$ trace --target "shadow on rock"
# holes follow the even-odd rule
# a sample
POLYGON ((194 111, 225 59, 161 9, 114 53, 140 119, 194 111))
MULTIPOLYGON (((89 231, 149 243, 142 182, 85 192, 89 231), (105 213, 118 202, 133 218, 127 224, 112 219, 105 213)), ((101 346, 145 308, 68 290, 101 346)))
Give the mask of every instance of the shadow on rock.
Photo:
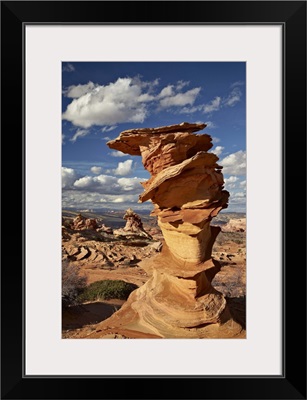
POLYGON ((121 304, 116 304, 100 302, 94 302, 92 303, 88 303, 76 306, 72 306, 67 309, 63 310, 62 319, 62 329, 66 330, 69 329, 74 329, 81 328, 86 325, 95 324, 100 322, 110 317, 116 311, 121 308, 121 304))
POLYGON ((231 297, 233 298, 226 297, 227 303, 231 313, 234 320, 240 324, 245 331, 246 327, 246 296, 241 296, 243 297, 231 297))

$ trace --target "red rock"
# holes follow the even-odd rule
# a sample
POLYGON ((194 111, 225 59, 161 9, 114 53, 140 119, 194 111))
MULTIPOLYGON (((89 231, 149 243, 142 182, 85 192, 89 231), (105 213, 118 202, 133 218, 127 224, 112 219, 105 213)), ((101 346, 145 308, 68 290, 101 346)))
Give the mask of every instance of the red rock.
MULTIPOLYGON (((123 307, 106 322, 119 329, 128 329, 148 333, 167 338, 217 338, 236 337, 241 334, 242 326, 233 320, 223 294, 214 289, 211 282, 218 269, 212 260, 212 246, 221 228, 209 226, 211 219, 217 215, 220 210, 227 207, 229 193, 223 189, 224 182, 221 167, 217 164, 218 156, 206 152, 212 147, 211 136, 193 133, 204 128, 205 124, 182 124, 164 127, 135 129, 122 132, 118 138, 107 143, 109 147, 133 155, 141 155, 144 167, 150 172, 151 178, 143 184, 145 190, 140 196, 140 202, 150 200, 156 205, 151 215, 156 215, 165 241, 161 253, 154 257, 143 262, 142 267, 151 274, 150 279, 141 287, 133 292, 123 307)), ((127 215, 127 223, 131 231, 134 222, 129 220, 132 210, 127 215)))

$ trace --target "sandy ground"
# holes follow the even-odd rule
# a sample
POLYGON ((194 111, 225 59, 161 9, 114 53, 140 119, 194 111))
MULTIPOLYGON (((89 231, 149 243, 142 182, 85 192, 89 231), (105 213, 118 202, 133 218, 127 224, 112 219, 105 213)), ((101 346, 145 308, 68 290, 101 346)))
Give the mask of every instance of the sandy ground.
MULTIPOLYGON (((225 295, 234 318, 245 328, 246 282, 246 264, 245 233, 237 234, 221 233, 219 238, 214 245, 212 257, 220 263, 221 269, 212 282, 213 286, 225 295)), ((85 337, 94 331, 96 324, 106 319, 119 309, 125 301, 114 299, 107 301, 100 301, 89 303, 85 303, 79 306, 70 307, 68 310, 63 311, 62 318, 62 338, 77 338, 81 336, 85 337)), ((122 266, 115 269, 92 269, 85 266, 81 267, 81 273, 87 276, 89 284, 99 280, 113 279, 121 280, 141 286, 146 282, 149 278, 144 270, 138 265, 131 266, 122 266)), ((125 338, 124 334, 121 338, 125 338)))

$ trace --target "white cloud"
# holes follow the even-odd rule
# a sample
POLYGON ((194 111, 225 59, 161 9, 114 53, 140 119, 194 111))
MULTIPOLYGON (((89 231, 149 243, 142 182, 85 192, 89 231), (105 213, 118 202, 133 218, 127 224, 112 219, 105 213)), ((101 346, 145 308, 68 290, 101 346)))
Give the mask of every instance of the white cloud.
POLYGON ((207 125, 206 129, 212 129, 216 128, 216 126, 214 122, 210 121, 206 121, 205 124, 207 125))
POLYGON ((132 171, 133 160, 125 160, 127 161, 117 163, 119 164, 117 168, 113 170, 113 173, 116 175, 126 176, 127 175, 132 171))
POLYGON ((113 157, 121 157, 128 156, 128 155, 120 151, 113 151, 109 154, 113 157))
POLYGON ((85 129, 78 129, 71 139, 69 140, 74 143, 79 137, 83 137, 87 135, 89 132, 89 130, 85 129))
POLYGON ((157 106, 161 109, 176 107, 179 111, 180 107, 190 106, 190 108, 181 112, 194 112, 202 109, 203 105, 199 106, 193 110, 192 106, 201 89, 200 87, 193 88, 182 93, 182 89, 190 83, 186 81, 177 81, 175 85, 169 84, 163 88, 158 93, 157 86, 160 80, 148 81, 144 81, 138 76, 133 78, 127 77, 118 79, 105 85, 99 85, 90 81, 86 84, 72 85, 67 88, 63 93, 68 97, 73 99, 62 116, 63 119, 69 121, 76 126, 83 128, 88 128, 94 125, 104 125, 101 132, 108 132, 114 129, 118 123, 143 123, 146 118, 157 106))
POLYGON ((202 88, 195 88, 183 93, 178 93, 174 95, 167 96, 160 100, 160 107, 162 108, 166 108, 174 106, 178 106, 193 105, 194 102, 201 89, 202 88))
POLYGON ((158 95, 157 97, 158 99, 171 96, 174 94, 174 89, 173 91, 174 86, 173 85, 169 85, 165 87, 164 87, 158 95))
POLYGON ((71 72, 75 71, 75 66, 74 68, 73 64, 70 63, 66 63, 63 67, 63 69, 62 67, 63 72, 71 72))
POLYGON ((105 136, 103 139, 103 140, 108 141, 112 140, 111 139, 109 136, 105 136))
POLYGON ((244 198, 246 197, 246 193, 242 192, 235 192, 237 193, 233 193, 231 194, 233 198, 240 199, 244 198))
POLYGON ((101 130, 101 132, 109 132, 117 128, 117 125, 112 125, 114 126, 104 126, 101 130))
MULTIPOLYGON (((63 192, 62 201, 62 205, 64 209, 74 208, 77 209, 101 209, 102 207, 106 208, 115 209, 119 209, 124 210, 131 206, 134 210, 141 209, 152 210, 152 203, 148 202, 143 204, 138 204, 138 194, 133 193, 117 194, 104 194, 96 192, 81 191, 73 190, 68 190, 63 192)), ((123 227, 125 222, 123 221, 123 227)))
POLYGON ((116 177, 105 175, 94 176, 96 177, 89 176, 85 176, 75 181, 73 185, 76 189, 83 190, 101 190, 105 193, 114 193, 114 192, 118 186, 116 177))
POLYGON ((230 183, 226 185, 226 189, 228 190, 237 188, 236 187, 236 184, 234 183, 230 184, 232 183, 230 183))
POLYGON ((96 86, 93 82, 89 81, 87 84, 81 85, 82 84, 77 85, 73 85, 69 86, 67 90, 64 91, 64 94, 69 98, 78 98, 92 91, 96 86))
POLYGON ((204 105, 197 105, 199 106, 185 107, 184 107, 181 109, 179 111, 180 114, 190 114, 195 112, 200 111, 203 109, 204 105))
POLYGON ((213 149, 209 151, 215 154, 215 155, 220 156, 221 153, 223 152, 224 148, 223 146, 217 146, 213 149))
POLYGON ((225 183, 226 184, 230 183, 234 183, 238 181, 239 178, 235 176, 229 176, 231 177, 227 178, 224 179, 225 183))
POLYGON ((62 132, 62 144, 65 144, 65 137, 66 137, 62 132))
POLYGON ((211 112, 219 110, 221 105, 221 97, 217 96, 211 102, 204 105, 203 110, 204 113, 211 113, 211 112))
POLYGON ((64 189, 72 187, 74 183, 77 178, 77 174, 74 169, 65 167, 62 167, 62 188, 64 189))
POLYGON ((218 143, 220 142, 220 139, 217 137, 212 137, 212 143, 215 143, 213 144, 218 143))
POLYGON ((240 182, 240 186, 244 188, 246 187, 246 180, 244 180, 240 182))
POLYGON ((140 183, 140 178, 135 177, 133 178, 120 178, 118 179, 118 183, 123 190, 126 191, 136 190, 140 190, 142 187, 140 183))
MULTIPOLYGON (((71 172, 65 175, 66 179, 65 183, 67 188, 75 189, 76 192, 82 191, 83 192, 93 193, 94 192, 106 195, 118 195, 125 194, 128 192, 132 192, 135 194, 139 194, 144 190, 140 183, 143 179, 135 177, 128 178, 124 177, 119 178, 114 176, 106 175, 102 174, 97 176, 84 176, 79 178, 71 172)), ((64 185, 64 179, 63 182, 64 185)))
POLYGON ((242 93, 240 89, 237 87, 235 87, 228 96, 227 98, 223 99, 223 104, 226 106, 232 107, 240 101, 242 93))
POLYGON ((103 86, 97 86, 91 91, 72 101, 68 106, 63 115, 63 119, 70 121, 75 125, 80 127, 87 128, 93 125, 115 125, 119 123, 129 122, 142 123, 148 112, 145 103, 140 103, 139 99, 142 94, 142 89, 140 85, 132 82, 132 78, 119 78, 116 82, 103 86))
POLYGON ((181 90, 186 86, 188 86, 190 83, 190 81, 186 81, 181 80, 177 81, 176 88, 176 89, 180 91, 181 90))
POLYGON ((239 151, 231 154, 227 156, 222 160, 218 163, 223 167, 223 174, 238 175, 245 175, 246 171, 246 152, 241 150, 239 151))
POLYGON ((237 86, 241 86, 245 84, 244 83, 243 81, 237 81, 233 83, 230 85, 230 88, 233 88, 237 86))
POLYGON ((134 209, 152 209, 152 203, 149 202, 141 205, 138 202, 139 195, 143 190, 143 186, 139 183, 145 179, 134 177, 129 178, 125 177, 118 177, 107 175, 77 177, 75 171, 70 168, 63 168, 63 185, 66 184, 66 190, 62 190, 62 204, 63 208, 92 209, 98 209, 102 207, 113 209, 124 209, 130 207, 134 209))
POLYGON ((100 174, 102 170, 102 169, 101 167, 93 166, 92 168, 91 166, 91 170, 90 168, 91 172, 93 172, 95 174, 100 174))

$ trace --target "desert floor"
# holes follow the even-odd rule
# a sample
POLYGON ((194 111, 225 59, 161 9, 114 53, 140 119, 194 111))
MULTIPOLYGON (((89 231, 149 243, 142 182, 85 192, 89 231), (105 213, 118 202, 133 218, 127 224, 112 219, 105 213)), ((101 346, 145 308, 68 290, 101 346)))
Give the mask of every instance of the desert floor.
MULTIPOLYGON (((121 280, 141 286, 150 278, 141 267, 141 261, 152 257, 158 252, 154 244, 140 241, 132 246, 128 241, 106 242, 98 242, 89 238, 84 239, 81 234, 73 235, 67 234, 63 243, 63 247, 71 260, 81 268, 81 273, 87 277, 89 283, 101 280, 121 280), (89 255, 82 258, 82 254, 86 249, 89 255), (97 258, 97 254, 103 254, 103 260, 97 258), (76 254, 71 258, 69 254, 76 254)), ((212 257, 220 263, 221 269, 212 281, 213 286, 225 295, 233 317, 245 328, 246 314, 246 232, 239 231, 225 232, 221 229, 213 248, 212 257)), ((115 312, 124 304, 125 300, 112 299, 110 300, 98 301, 85 303, 63 310, 62 317, 62 338, 85 338, 96 329, 97 324, 111 316, 115 312)), ((161 234, 152 223, 148 224, 144 223, 144 228, 150 231, 155 241, 163 240, 161 234)))

